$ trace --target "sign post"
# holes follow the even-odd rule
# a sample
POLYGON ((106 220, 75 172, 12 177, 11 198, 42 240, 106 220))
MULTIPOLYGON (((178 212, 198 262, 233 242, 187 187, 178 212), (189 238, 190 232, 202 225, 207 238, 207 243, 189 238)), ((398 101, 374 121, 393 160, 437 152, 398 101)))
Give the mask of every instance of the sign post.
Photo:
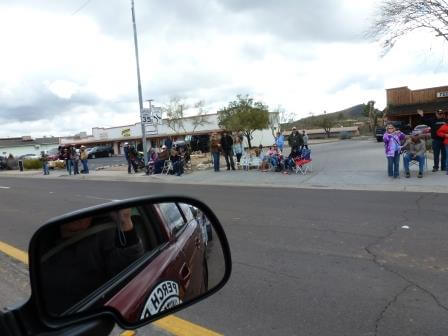
POLYGON ((139 59, 138 48, 137 31, 136 26, 135 15, 134 0, 131 0, 132 21, 133 23, 134 41, 135 51, 137 71, 138 91, 139 104, 141 121, 142 138, 142 142, 144 154, 144 162, 146 167, 148 163, 148 158, 146 138, 145 124, 142 121, 143 105, 142 92, 140 74, 139 59))

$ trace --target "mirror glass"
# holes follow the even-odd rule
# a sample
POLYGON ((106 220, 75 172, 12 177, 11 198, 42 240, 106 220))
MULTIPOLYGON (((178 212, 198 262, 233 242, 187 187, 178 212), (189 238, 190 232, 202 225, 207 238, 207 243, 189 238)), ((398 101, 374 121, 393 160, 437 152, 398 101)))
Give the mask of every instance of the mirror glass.
POLYGON ((56 317, 68 316, 81 312, 93 312, 109 307, 117 311, 124 321, 129 324, 152 318, 159 313, 201 296, 218 285, 225 275, 225 260, 221 244, 210 220, 200 209, 185 203, 153 203, 135 207, 115 210, 43 228, 36 239, 37 245, 36 268, 39 293, 44 309, 49 316, 56 317))

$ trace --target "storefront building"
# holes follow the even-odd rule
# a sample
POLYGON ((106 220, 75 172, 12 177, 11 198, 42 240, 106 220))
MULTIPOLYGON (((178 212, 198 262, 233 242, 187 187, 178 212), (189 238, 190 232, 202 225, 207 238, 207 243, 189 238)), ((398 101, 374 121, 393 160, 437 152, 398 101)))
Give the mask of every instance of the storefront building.
POLYGON ((18 157, 23 155, 32 154, 40 156, 42 151, 48 152, 52 150, 57 150, 59 143, 59 137, 54 137, 34 138, 30 136, 22 136, 24 137, 4 138, 0 138, 0 156, 8 157, 11 153, 14 157, 18 157))
MULTIPOLYGON (((146 137, 148 147, 157 148, 164 144, 165 140, 170 137, 172 141, 185 140, 192 136, 209 135, 214 132, 220 132, 224 131, 218 125, 218 114, 208 114, 202 123, 198 124, 197 117, 189 117, 183 118, 177 122, 169 124, 166 120, 162 120, 162 124, 155 127, 148 127, 146 137)), ((137 123, 129 125, 107 128, 96 127, 92 129, 92 135, 82 134, 71 137, 62 137, 60 142, 63 146, 67 144, 84 145, 87 147, 92 147, 102 145, 109 145, 113 147, 114 155, 122 155, 124 144, 127 142, 141 148, 142 136, 141 123, 137 123)), ((254 132, 252 141, 252 146, 257 146, 261 144, 264 146, 268 146, 274 143, 274 139, 271 128, 254 132)), ((277 124, 274 129, 279 129, 277 124)), ((245 144, 247 148, 247 140, 245 144)))
POLYGON ((412 90, 407 87, 405 87, 386 89, 387 99, 387 106, 385 112, 386 119, 394 121, 397 120, 403 121, 409 124, 412 128, 422 123, 417 111, 422 109, 426 115, 433 115, 438 110, 448 111, 448 86, 444 86, 424 89, 412 90))

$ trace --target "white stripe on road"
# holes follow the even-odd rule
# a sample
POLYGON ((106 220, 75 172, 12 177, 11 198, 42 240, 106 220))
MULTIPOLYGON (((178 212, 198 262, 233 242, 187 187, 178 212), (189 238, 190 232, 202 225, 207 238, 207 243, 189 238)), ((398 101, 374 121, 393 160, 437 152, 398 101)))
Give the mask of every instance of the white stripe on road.
POLYGON ((113 202, 117 202, 121 200, 117 199, 110 199, 98 197, 85 195, 76 195, 79 196, 86 198, 100 200, 108 201, 113 202))
POLYGON ((0 189, 10 189, 10 187, 2 186, 0 186, 0 189))

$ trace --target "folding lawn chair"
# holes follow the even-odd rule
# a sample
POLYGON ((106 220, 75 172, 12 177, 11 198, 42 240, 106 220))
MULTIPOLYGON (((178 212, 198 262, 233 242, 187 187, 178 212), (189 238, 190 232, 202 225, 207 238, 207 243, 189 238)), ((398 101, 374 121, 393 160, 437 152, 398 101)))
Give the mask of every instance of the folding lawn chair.
MULTIPOLYGON (((427 173, 428 169, 428 158, 426 153, 425 151, 424 158, 424 169, 427 173)), ((419 162, 416 160, 411 160, 410 163, 410 167, 415 166, 419 167, 419 162)))
POLYGON ((303 149, 301 155, 294 160, 295 164, 295 172, 296 174, 300 173, 304 176, 308 171, 312 172, 312 167, 311 150, 305 149, 303 149))
POLYGON ((169 160, 165 160, 164 165, 162 169, 162 170, 161 174, 165 174, 168 175, 173 168, 172 161, 168 159, 169 160))

